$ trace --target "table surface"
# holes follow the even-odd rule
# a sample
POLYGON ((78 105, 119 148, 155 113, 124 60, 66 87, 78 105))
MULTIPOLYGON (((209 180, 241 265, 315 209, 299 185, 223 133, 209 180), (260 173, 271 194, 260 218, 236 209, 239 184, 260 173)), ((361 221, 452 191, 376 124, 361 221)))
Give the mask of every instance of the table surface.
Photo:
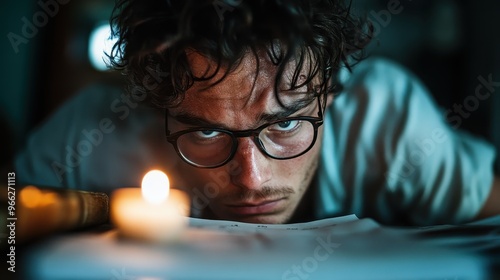
POLYGON ((22 275, 28 279, 224 279, 448 279, 499 279, 500 273, 500 216, 465 225, 455 226, 439 226, 420 228, 404 228, 384 227, 369 219, 357 219, 354 215, 302 224, 288 225, 259 225, 231 222, 190 219, 191 225, 175 243, 165 244, 148 243, 124 238, 113 228, 98 232, 92 231, 75 232, 54 236, 32 244, 23 251, 23 266, 31 268, 22 275))

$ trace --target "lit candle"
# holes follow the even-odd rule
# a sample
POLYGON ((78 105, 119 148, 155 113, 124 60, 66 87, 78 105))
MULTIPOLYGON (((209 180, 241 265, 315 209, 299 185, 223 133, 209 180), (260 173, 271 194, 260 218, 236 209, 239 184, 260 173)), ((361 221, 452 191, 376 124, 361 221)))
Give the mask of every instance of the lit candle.
POLYGON ((169 181, 167 176, 162 172, 158 170, 152 170, 145 175, 142 181, 142 188, 126 188, 118 189, 112 193, 110 201, 110 212, 112 221, 122 235, 133 238, 158 242, 168 242, 177 239, 187 225, 187 217, 189 214, 189 199, 186 193, 179 190, 169 188, 169 181))

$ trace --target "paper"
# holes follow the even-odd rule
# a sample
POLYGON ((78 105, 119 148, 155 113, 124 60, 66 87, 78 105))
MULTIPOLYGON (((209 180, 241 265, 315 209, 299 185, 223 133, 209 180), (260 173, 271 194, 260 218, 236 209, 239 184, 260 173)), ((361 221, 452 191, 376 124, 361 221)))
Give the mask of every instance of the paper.
POLYGON ((357 221, 358 219, 355 214, 345 216, 326 219, 303 223, 287 224, 254 224, 230 221, 210 220, 205 219, 189 218, 189 223, 190 227, 194 228, 209 229, 220 230, 228 232, 234 232, 238 231, 243 232, 261 232, 277 230, 284 231, 291 231, 314 230, 330 228, 342 223, 357 221))
POLYGON ((475 255, 426 244, 424 240, 410 237, 415 231, 396 230, 384 227, 369 219, 358 219, 353 215, 308 223, 285 225, 262 225, 233 222, 190 219, 191 226, 176 244, 149 244, 120 238, 116 231, 99 234, 78 234, 56 238, 33 249, 23 267, 30 267, 31 279, 69 279, 77 277, 84 279, 138 279, 143 278, 178 279, 228 279, 282 279, 286 280, 313 279, 485 279, 485 262, 475 255))

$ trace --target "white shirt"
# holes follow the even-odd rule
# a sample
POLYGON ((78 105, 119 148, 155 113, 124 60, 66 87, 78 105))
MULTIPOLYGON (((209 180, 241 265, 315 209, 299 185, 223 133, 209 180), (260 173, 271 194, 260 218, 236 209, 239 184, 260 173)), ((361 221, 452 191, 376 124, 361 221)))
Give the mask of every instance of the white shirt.
POLYGON ((323 217, 354 213, 361 217, 372 216, 385 223, 392 223, 402 219, 420 225, 440 223, 457 223, 469 220, 477 214, 487 198, 493 182, 493 161, 496 153, 491 145, 466 133, 453 129, 445 120, 445 114, 438 109, 424 87, 414 76, 398 66, 384 60, 370 59, 358 65, 350 76, 346 71, 342 73, 346 89, 334 102, 333 107, 325 117, 325 128, 319 176, 318 217, 323 217))
MULTIPOLYGON (((316 217, 321 218, 354 213, 359 217, 371 217, 383 223, 393 223, 403 220, 420 225, 464 222, 476 215, 488 196, 493 180, 493 161, 496 153, 492 146, 483 141, 449 126, 425 89, 414 76, 398 66, 382 59, 368 59, 355 66, 352 74, 343 69, 340 76, 346 88, 335 100, 325 115, 324 134, 318 177, 318 189, 315 203, 316 217)), ((98 191, 109 191, 117 187, 139 186, 142 175, 156 166, 168 171, 180 161, 170 144, 165 141, 163 114, 160 110, 149 108, 139 97, 127 99, 121 90, 110 86, 96 85, 85 90, 63 105, 56 113, 31 134, 25 148, 15 159, 16 178, 19 184, 35 184, 41 186, 55 186, 98 191)))

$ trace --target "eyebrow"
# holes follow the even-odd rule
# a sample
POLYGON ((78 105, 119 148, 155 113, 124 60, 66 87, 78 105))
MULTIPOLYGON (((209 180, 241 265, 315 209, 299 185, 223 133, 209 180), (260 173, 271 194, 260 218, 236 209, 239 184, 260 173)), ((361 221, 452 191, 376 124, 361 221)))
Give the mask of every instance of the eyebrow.
MULTIPOLYGON (((273 113, 267 113, 261 114, 258 123, 262 124, 275 122, 288 117, 311 104, 316 98, 312 99, 300 100, 288 106, 281 111, 273 113)), ((227 129, 229 130, 231 129, 224 124, 210 121, 187 112, 182 112, 175 116, 167 114, 175 120, 184 124, 190 125, 196 127, 206 127, 227 129)))

